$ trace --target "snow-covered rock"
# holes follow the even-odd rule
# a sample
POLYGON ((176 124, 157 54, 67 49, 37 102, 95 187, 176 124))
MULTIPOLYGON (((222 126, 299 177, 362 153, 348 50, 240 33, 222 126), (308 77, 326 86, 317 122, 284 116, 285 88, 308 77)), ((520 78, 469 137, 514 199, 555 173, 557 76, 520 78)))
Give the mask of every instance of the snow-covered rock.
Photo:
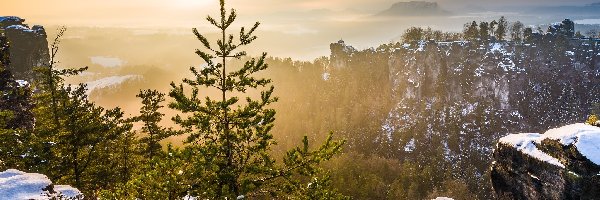
POLYGON ((432 200, 455 200, 453 198, 443 197, 438 197, 434 199, 432 200))
POLYGON ((3 172, 0 172, 0 199, 9 199, 16 200, 35 199, 37 200, 63 198, 70 199, 77 199, 83 197, 81 192, 75 188, 67 185, 53 185, 46 175, 34 173, 27 173, 13 169, 9 169, 3 172))
POLYGON ((50 58, 46 31, 42 26, 36 25, 32 27, 25 23, 25 20, 21 18, 13 16, 0 16, 0 30, 3 30, 5 36, 10 42, 10 54, 9 56, 10 62, 7 68, 13 75, 17 79, 26 80, 32 82, 33 78, 33 68, 39 66, 46 66, 50 58))
POLYGON ((491 174, 494 188, 499 198, 504 199, 592 199, 600 196, 600 145, 600 127, 579 123, 548 130, 544 134, 532 133, 513 134, 501 138, 494 153, 494 161, 491 174))

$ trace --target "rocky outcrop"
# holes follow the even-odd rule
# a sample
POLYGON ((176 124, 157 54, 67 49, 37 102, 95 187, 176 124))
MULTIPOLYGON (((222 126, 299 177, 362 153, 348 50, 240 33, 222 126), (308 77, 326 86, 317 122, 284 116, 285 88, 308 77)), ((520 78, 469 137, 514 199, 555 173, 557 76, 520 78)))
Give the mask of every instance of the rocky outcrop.
POLYGON ((10 66, 9 45, 7 39, 4 37, 0 36, 0 111, 10 111, 12 117, 5 122, 0 128, 15 129, 21 129, 32 130, 34 122, 32 110, 33 106, 31 102, 31 92, 29 87, 26 87, 29 83, 23 80, 15 80, 11 71, 7 70, 5 66, 10 66))
POLYGON ((530 133, 509 135, 500 139, 494 154, 494 162, 491 168, 491 177, 494 189, 499 199, 597 199, 600 195, 600 146, 600 128, 583 124, 574 124, 550 130, 543 134, 530 133))
POLYGON ((31 81, 33 77, 33 67, 44 66, 49 63, 49 52, 46 31, 42 26, 36 25, 30 28, 25 22, 25 20, 18 17, 10 16, 12 17, 0 17, 0 33, 4 34, 10 43, 10 58, 11 62, 7 69, 12 72, 16 79, 22 79, 31 81))
POLYGON ((331 61, 331 66, 337 69, 345 68, 347 65, 352 55, 357 50, 352 47, 353 46, 346 45, 344 41, 340 40, 336 43, 331 43, 330 45, 331 57, 330 55, 331 61))
POLYGON ((481 183, 490 183, 488 173, 496 141, 507 134, 525 130, 537 132, 585 120, 594 103, 600 102, 600 44, 587 40, 572 40, 560 35, 547 34, 523 43, 515 43, 507 41, 423 41, 405 44, 401 43, 386 44, 379 47, 346 53, 342 50, 346 45, 333 44, 339 51, 333 51, 329 66, 336 66, 343 62, 344 70, 330 70, 331 80, 347 75, 349 71, 356 71, 349 80, 361 80, 365 98, 371 95, 386 98, 377 100, 373 107, 386 102, 384 109, 389 113, 376 121, 381 122, 381 131, 374 141, 385 146, 386 153, 396 158, 407 160, 424 160, 423 155, 442 155, 445 162, 452 163, 446 171, 456 177, 466 177, 471 188, 479 187, 482 192, 479 198, 488 199, 486 194, 492 194, 491 185, 477 185, 481 183))

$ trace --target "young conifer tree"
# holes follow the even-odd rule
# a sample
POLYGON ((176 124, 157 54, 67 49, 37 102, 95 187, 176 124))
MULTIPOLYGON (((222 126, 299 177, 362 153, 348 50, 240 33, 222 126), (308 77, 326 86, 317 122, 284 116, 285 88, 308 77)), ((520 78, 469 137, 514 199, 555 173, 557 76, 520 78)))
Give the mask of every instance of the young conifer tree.
POLYGON ((162 127, 159 124, 165 114, 164 114, 159 111, 163 106, 161 105, 165 100, 165 94, 161 93, 156 90, 143 90, 136 96, 142 99, 143 106, 140 110, 140 115, 133 118, 135 121, 139 121, 143 122, 142 132, 148 135, 144 137, 140 138, 140 142, 146 145, 144 150, 145 154, 149 160, 158 154, 162 153, 162 147, 159 142, 177 133, 171 129, 162 127))
POLYGON ((85 71, 87 67, 76 69, 57 69, 55 57, 57 55, 59 42, 66 29, 62 28, 51 47, 51 59, 49 65, 36 68, 37 76, 34 85, 38 91, 33 95, 35 123, 33 133, 37 139, 36 141, 29 141, 36 150, 33 154, 36 159, 41 159, 29 170, 45 174, 59 184, 66 184, 74 186, 80 190, 88 197, 92 197, 96 189, 110 186, 112 182, 125 181, 130 175, 130 160, 114 159, 114 156, 120 157, 121 148, 114 145, 123 142, 120 140, 132 140, 131 131, 132 125, 123 117, 124 113, 120 108, 108 109, 99 106, 88 100, 85 83, 75 86, 64 83, 64 77, 75 75, 85 71))
POLYGON ((501 41, 505 39, 506 34, 508 30, 508 22, 504 16, 501 16, 497 23, 497 28, 494 33, 497 40, 501 41))
MULTIPOLYGON (((182 80, 185 84, 171 83, 172 89, 169 94, 175 100, 168 106, 184 113, 173 118, 176 123, 183 127, 189 135, 187 142, 191 151, 193 168, 190 173, 191 195, 201 198, 215 199, 266 196, 275 196, 279 194, 296 194, 306 189, 300 186, 300 178, 292 176, 314 176, 318 170, 316 166, 319 162, 330 159, 333 155, 340 152, 343 141, 332 141, 331 137, 316 151, 308 151, 308 139, 304 139, 304 147, 290 150, 284 159, 285 166, 278 166, 269 153, 272 145, 277 144, 270 132, 274 126, 275 110, 267 107, 278 100, 273 95, 274 88, 270 79, 254 77, 255 73, 266 70, 268 66, 265 62, 266 52, 259 57, 248 60, 243 66, 228 66, 228 59, 240 59, 247 54, 238 48, 251 44, 257 38, 253 34, 259 25, 258 21, 250 30, 242 28, 236 40, 232 34, 228 34, 228 30, 237 17, 236 10, 226 11, 224 0, 220 0, 220 18, 216 19, 208 16, 206 20, 221 31, 215 47, 195 28, 193 32, 206 50, 196 50, 196 54, 200 56, 207 64, 201 68, 191 67, 194 78, 182 80), (255 99, 245 93, 249 90, 261 90, 263 87, 268 89, 261 91, 259 98, 255 99), (211 90, 219 92, 217 98, 199 94, 211 90)), ((313 179, 321 184, 322 180, 313 179)), ((326 195, 334 192, 325 192, 326 195)))

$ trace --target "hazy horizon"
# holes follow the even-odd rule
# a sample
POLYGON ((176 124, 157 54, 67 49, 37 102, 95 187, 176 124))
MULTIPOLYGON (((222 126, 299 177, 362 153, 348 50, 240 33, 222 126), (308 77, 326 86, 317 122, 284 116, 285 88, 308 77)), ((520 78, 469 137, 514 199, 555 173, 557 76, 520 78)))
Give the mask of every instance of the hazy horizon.
MULTIPOLYGON (((227 2, 227 7, 238 10, 238 20, 235 26, 248 26, 259 20, 262 24, 258 33, 260 46, 256 53, 265 51, 276 57, 290 57, 301 60, 312 60, 318 57, 329 55, 329 43, 342 39, 359 49, 374 47, 397 39, 406 28, 413 26, 426 26, 447 31, 461 32, 462 24, 474 20, 480 21, 485 20, 490 21, 504 15, 511 21, 522 20, 527 26, 554 22, 564 18, 586 19, 589 17, 547 13, 543 15, 528 12, 528 9, 557 6, 583 6, 598 1, 590 0, 569 1, 547 0, 525 1, 510 0, 506 1, 478 0, 438 0, 441 9, 447 10, 453 14, 449 16, 405 16, 391 19, 373 17, 386 9, 399 0, 334 0, 328 1, 308 0, 304 1, 292 0, 263 0, 251 1, 233 0, 227 2)), ((24 18, 29 25, 37 24, 44 25, 50 34, 56 26, 62 25, 71 28, 66 37, 86 37, 73 33, 82 27, 135 29, 140 34, 160 34, 179 35, 193 39, 190 29, 195 26, 205 33, 214 31, 205 20, 207 15, 214 15, 218 12, 216 0, 174 0, 170 1, 144 0, 119 1, 115 0, 91 0, 87 1, 65 0, 50 1, 30 0, 8 0, 0 9, 0 15, 12 15, 24 18)), ((122 48, 115 46, 111 48, 122 48)))

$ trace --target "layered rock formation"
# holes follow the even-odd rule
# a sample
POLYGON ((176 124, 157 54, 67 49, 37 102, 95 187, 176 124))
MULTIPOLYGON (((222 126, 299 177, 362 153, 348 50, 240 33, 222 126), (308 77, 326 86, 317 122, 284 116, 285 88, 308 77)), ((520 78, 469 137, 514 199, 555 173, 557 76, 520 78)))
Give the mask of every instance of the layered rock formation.
POLYGON ((349 53, 333 50, 330 65, 345 65, 337 70, 330 70, 331 80, 353 70, 361 72, 346 80, 369 80, 360 83, 370 92, 363 94, 365 98, 373 96, 385 98, 377 101, 372 107, 389 102, 387 117, 373 120, 381 123, 381 135, 375 139, 374 143, 382 144, 386 155, 403 160, 416 161, 428 164, 449 163, 445 172, 466 181, 469 187, 478 188, 482 191, 478 198, 487 199, 492 192, 485 183, 490 183, 488 172, 495 144, 502 137, 508 134, 528 130, 537 132, 585 120, 595 104, 600 102, 600 45, 593 41, 568 39, 561 35, 544 35, 522 44, 503 41, 452 41, 446 42, 424 41, 407 44, 397 43, 349 53), (371 85, 384 86, 372 89, 371 85), (371 79, 364 79, 367 74, 371 79))
POLYGON ((9 17, 0 17, 0 34, 4 34, 10 43, 10 58, 11 62, 7 69, 12 72, 16 79, 22 79, 31 81, 33 77, 32 73, 34 67, 43 66, 47 65, 49 62, 49 54, 47 38, 45 30, 42 26, 36 25, 30 28, 25 22, 25 20, 18 17, 11 16, 9 17))
POLYGON ((574 124, 550 130, 543 134, 530 133, 509 135, 500 139, 494 154, 494 162, 491 169, 491 174, 493 186, 499 199, 597 199, 600 195, 600 138, 600 128, 583 124, 574 124))
POLYGON ((9 44, 7 38, 0 36, 0 107, 0 111, 11 111, 12 118, 7 121, 2 128, 15 129, 32 129, 34 122, 31 110, 33 106, 30 101, 31 95, 30 87, 22 87, 30 84, 26 81, 22 80, 15 80, 11 71, 7 70, 7 66, 10 66, 10 61, 9 44))

